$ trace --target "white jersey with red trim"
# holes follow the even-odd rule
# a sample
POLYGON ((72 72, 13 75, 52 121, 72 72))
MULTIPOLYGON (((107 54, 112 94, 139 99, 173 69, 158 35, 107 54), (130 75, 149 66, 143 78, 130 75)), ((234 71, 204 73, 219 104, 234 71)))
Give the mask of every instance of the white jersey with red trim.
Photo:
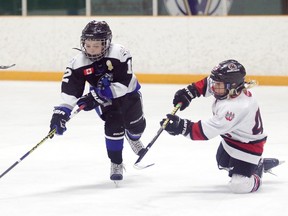
MULTIPOLYGON (((258 164, 260 157, 263 152, 263 147, 267 137, 264 131, 259 107, 257 102, 253 96, 252 93, 246 90, 236 97, 223 100, 214 100, 212 107, 213 116, 207 120, 200 120, 202 121, 192 123, 192 129, 189 135, 192 140, 206 140, 211 139, 219 135, 223 138, 222 143, 224 148, 230 156, 242 160, 255 164, 258 164)), ((199 93, 204 96, 209 96, 209 78, 207 78, 198 82, 194 83, 199 93)))

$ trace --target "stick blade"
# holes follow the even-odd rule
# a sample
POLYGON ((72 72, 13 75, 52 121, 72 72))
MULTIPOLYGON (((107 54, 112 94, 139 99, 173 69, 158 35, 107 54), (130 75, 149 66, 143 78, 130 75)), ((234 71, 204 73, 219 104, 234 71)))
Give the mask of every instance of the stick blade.
POLYGON ((135 163, 134 166, 135 169, 142 170, 144 169, 152 166, 156 164, 154 163, 153 163, 145 165, 139 163, 135 163))
POLYGON ((16 65, 17 64, 11 64, 13 65, 3 66, 0 65, 0 69, 7 69, 12 67, 16 65))
POLYGON ((145 149, 141 150, 142 151, 138 158, 134 164, 136 164, 140 162, 146 154, 148 152, 149 148, 146 147, 145 149))

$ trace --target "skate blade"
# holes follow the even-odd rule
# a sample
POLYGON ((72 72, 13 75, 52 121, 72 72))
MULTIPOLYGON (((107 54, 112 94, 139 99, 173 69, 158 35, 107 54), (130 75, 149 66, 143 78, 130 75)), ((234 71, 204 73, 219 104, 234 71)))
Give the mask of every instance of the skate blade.
POLYGON ((273 169, 284 163, 286 161, 279 161, 279 164, 278 165, 268 170, 264 171, 264 173, 268 173, 272 175, 277 176, 277 175, 272 172, 272 169, 273 169))
POLYGON ((114 184, 116 188, 120 186, 120 184, 121 180, 113 180, 114 184))

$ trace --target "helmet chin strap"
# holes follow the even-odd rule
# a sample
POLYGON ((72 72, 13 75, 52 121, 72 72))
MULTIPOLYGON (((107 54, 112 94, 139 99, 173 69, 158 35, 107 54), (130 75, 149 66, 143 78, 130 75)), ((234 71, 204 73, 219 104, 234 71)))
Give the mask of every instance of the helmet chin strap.
POLYGON ((221 100, 223 100, 229 98, 229 91, 230 90, 226 89, 226 93, 222 94, 222 95, 214 93, 216 92, 214 91, 213 90, 213 95, 216 99, 221 100))
MULTIPOLYGON (((219 99, 220 100, 228 99, 230 98, 234 98, 238 96, 242 91, 245 88, 244 85, 239 85, 239 86, 235 88, 231 88, 231 84, 229 83, 225 84, 227 92, 225 94, 221 95, 217 95, 215 98, 219 99)), ((215 96, 215 94, 213 95, 215 96)))
POLYGON ((104 57, 103 56, 102 54, 96 55, 92 55, 88 53, 86 51, 84 52, 88 59, 89 58, 92 62, 100 60, 104 57))
POLYGON ((230 89, 228 95, 227 94, 228 98, 232 98, 237 97, 240 93, 235 89, 230 89))
POLYGON ((233 98, 238 96, 239 94, 240 96, 240 92, 241 93, 243 89, 245 89, 244 83, 243 85, 239 85, 238 87, 230 89, 228 95, 229 98, 233 98))

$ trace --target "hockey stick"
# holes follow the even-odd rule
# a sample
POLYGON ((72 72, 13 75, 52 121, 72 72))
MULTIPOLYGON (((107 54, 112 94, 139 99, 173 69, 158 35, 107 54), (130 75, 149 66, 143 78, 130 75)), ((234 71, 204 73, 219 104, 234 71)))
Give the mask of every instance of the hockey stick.
MULTIPOLYGON (((42 144, 49 138, 51 138, 55 135, 56 131, 56 129, 53 129, 53 130, 49 132, 47 136, 45 137, 29 151, 25 154, 17 161, 13 164, 5 171, 0 175, 0 179, 1 178, 11 170, 23 160, 37 148, 42 144)), ((82 110, 84 109, 84 105, 83 105, 78 108, 78 109, 74 111, 67 122, 82 110)))
MULTIPOLYGON (((141 166, 139 163, 143 158, 155 142, 166 127, 169 121, 169 120, 167 117, 163 124, 157 132, 157 133, 152 140, 147 146, 137 160, 134 164, 134 167, 138 169, 143 169, 151 166, 155 163, 144 166, 141 166)), ((181 102, 176 105, 171 113, 173 115, 175 115, 177 111, 181 108, 182 104, 181 102)))
POLYGON ((7 69, 16 65, 17 64, 13 64, 8 66, 2 66, 4 65, 1 66, 0 64, 0 69, 7 69))

